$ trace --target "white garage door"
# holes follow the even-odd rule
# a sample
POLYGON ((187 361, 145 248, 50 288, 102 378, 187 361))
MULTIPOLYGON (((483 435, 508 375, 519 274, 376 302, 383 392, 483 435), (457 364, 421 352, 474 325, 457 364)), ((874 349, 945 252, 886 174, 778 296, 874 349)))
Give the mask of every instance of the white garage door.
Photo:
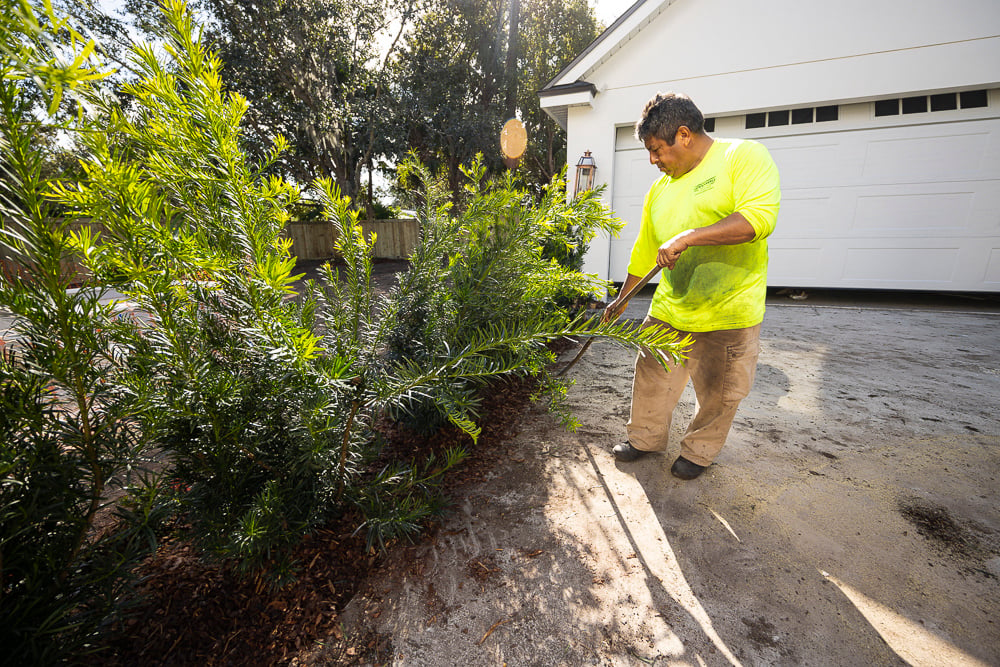
MULTIPOLYGON (((1000 117, 973 120, 823 132, 760 139, 770 150, 781 172, 783 199, 777 229, 770 239, 769 285, 778 286, 975 291, 1000 291, 1000 117)), ((611 280, 625 279, 629 253, 637 232, 644 193, 660 174, 648 163, 648 154, 631 135, 631 127, 619 130, 615 159, 612 208, 628 223, 620 239, 611 242, 611 280)))

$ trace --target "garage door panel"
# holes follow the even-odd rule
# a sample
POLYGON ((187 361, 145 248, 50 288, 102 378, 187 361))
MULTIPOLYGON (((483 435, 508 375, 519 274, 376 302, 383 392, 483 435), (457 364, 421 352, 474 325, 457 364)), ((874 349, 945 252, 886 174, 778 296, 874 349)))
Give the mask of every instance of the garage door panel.
POLYGON ((770 245, 769 285, 787 287, 829 287, 887 289, 953 290, 955 284, 977 284, 979 289, 994 289, 1000 285, 1000 255, 990 246, 951 245, 942 247, 940 239, 916 239, 902 246, 898 238, 884 237, 868 239, 826 239, 814 245, 778 240, 770 245), (991 271, 995 279, 992 288, 987 283, 991 271))
POLYGON ((974 231, 981 234, 1000 238, 1000 180, 993 182, 991 188, 989 183, 979 188, 974 199, 973 207, 970 213, 971 219, 971 226, 974 231))
POLYGON ((842 176, 845 162, 841 144, 827 140, 823 142, 812 142, 804 145, 768 146, 770 153, 780 171, 782 188, 804 188, 821 187, 842 176))
POLYGON ((835 204, 834 198, 828 195, 805 193, 783 194, 778 224, 784 226, 788 220, 794 227, 794 231, 790 231, 789 235, 799 236, 806 235, 810 237, 825 236, 829 234, 829 221, 831 217, 831 212, 835 204))
POLYGON ((862 172, 864 179, 887 183, 917 183, 940 179, 974 178, 981 175, 987 148, 990 144, 990 132, 984 131, 962 134, 943 134, 870 141, 862 172))
POLYGON ((1000 248, 991 248, 984 279, 984 283, 997 289, 1000 289, 1000 248))
POLYGON ((1000 153, 997 120, 834 132, 817 135, 797 135, 763 139, 781 172, 782 188, 909 184, 963 181, 971 179, 1000 179, 1000 153))
POLYGON ((975 196, 975 192, 944 192, 938 193, 916 194, 912 193, 900 194, 889 193, 858 196, 854 218, 853 229, 860 233, 884 233, 888 231, 941 235, 971 232, 971 212, 975 196))
POLYGON ((769 249, 769 274, 782 276, 785 281, 782 285, 796 286, 803 285, 814 285, 823 280, 824 248, 819 246, 798 246, 776 247, 772 245, 769 249))
POLYGON ((648 153, 630 134, 624 134, 624 127, 619 133, 619 138, 632 148, 616 151, 614 167, 615 181, 612 202, 612 210, 627 223, 618 238, 612 242, 612 252, 610 260, 611 280, 624 281, 627 271, 630 251, 638 234, 645 195, 652 185, 660 176, 658 170, 649 163, 648 153))
POLYGON ((929 284, 948 284, 953 281, 960 252, 959 247, 945 248, 919 248, 884 247, 880 248, 849 248, 846 254, 843 272, 844 279, 862 283, 883 284, 891 281, 924 285, 929 284))
MULTIPOLYGON (((1000 117, 978 120, 825 132, 762 139, 777 163, 782 178, 782 203, 776 230, 770 238, 769 284, 782 286, 1000 291, 1000 117)), ((616 152, 613 207, 628 224, 620 240, 611 243, 611 280, 624 281, 629 253, 638 230, 642 199, 658 173, 648 164, 646 152, 623 139, 630 149, 616 152)))
POLYGON ((830 132, 818 136, 800 135, 763 139, 780 172, 782 189, 811 188, 827 188, 833 185, 859 185, 865 183, 863 172, 864 160, 867 148, 865 141, 850 132, 830 132))
POLYGON ((893 234, 905 239, 913 236, 954 237, 995 237, 1000 229, 1000 181, 970 181, 963 183, 936 183, 919 186, 901 185, 792 190, 783 189, 781 209, 774 238, 840 238, 845 236, 863 238, 893 234))

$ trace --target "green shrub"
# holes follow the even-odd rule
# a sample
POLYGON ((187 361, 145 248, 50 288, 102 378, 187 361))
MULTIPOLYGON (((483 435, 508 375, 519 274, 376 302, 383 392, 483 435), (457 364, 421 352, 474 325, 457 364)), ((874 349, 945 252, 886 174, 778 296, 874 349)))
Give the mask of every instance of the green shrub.
POLYGON ((599 232, 616 233, 622 224, 591 195, 566 202, 564 181, 556 178, 539 203, 509 174, 487 180, 484 165, 477 161, 462 169, 466 182, 461 210, 455 213, 449 202, 450 192, 446 183, 415 162, 404 165, 404 181, 423 184, 413 195, 424 238, 410 259, 411 267, 389 297, 393 326, 388 336, 389 356, 420 368, 432 369, 462 350, 489 344, 489 352, 483 349, 466 375, 415 395, 394 413, 418 431, 434 430, 449 419, 474 434, 481 383, 506 374, 539 378, 541 394, 570 426, 575 421, 561 406, 566 387, 547 371, 554 357, 545 344, 560 336, 554 332, 590 331, 580 312, 571 308, 605 289, 608 283, 578 271, 585 245, 599 232))
POLYGON ((467 167, 467 199, 456 215, 445 202, 446 187, 423 170, 420 211, 424 237, 395 290, 376 298, 371 287, 372 241, 363 236, 355 207, 328 180, 318 179, 311 193, 336 229, 342 265, 296 296, 290 243, 278 236, 301 197, 297 187, 265 174, 286 144, 278 137, 269 160, 251 165, 240 147, 245 98, 223 91, 218 61, 206 47, 182 2, 166 0, 162 55, 150 46, 134 47, 135 81, 123 87, 131 108, 85 87, 97 75, 80 60, 61 67, 59 35, 74 35, 51 14, 46 28, 19 13, 20 33, 4 32, 2 105, 3 242, 22 259, 20 273, 0 280, 0 304, 15 314, 24 343, 18 356, 0 359, 0 455, 1 643, 25 661, 49 662, 85 643, 122 601, 132 563, 155 545, 154 532, 168 512, 181 512, 205 555, 233 562, 239 571, 280 583, 295 575, 289 554, 302 535, 336 515, 356 511, 370 547, 386 548, 413 535, 443 510, 440 477, 466 455, 458 448, 425 460, 396 460, 370 471, 380 452, 372 426, 385 415, 399 415, 430 428, 449 420, 476 441, 478 390, 486 383, 509 376, 537 376, 544 395, 556 403, 566 387, 549 375, 549 343, 564 336, 605 336, 624 344, 675 348, 663 333, 603 323, 562 307, 605 286, 565 265, 583 238, 615 224, 594 201, 565 202, 558 186, 538 206, 510 179, 487 182, 479 162, 467 167), (82 178, 68 183, 45 182, 33 129, 54 126, 60 98, 73 89, 85 114, 59 127, 77 136, 85 152, 82 178), (119 320, 100 297, 104 286, 115 286, 147 313, 148 321, 119 320), (71 254, 83 257, 95 283, 71 293, 61 263, 71 254), (42 82, 49 108, 42 122, 17 86, 27 76, 42 82), (94 223, 70 234, 68 223, 49 220, 53 203, 94 223), (137 474, 151 450, 161 459, 162 475, 137 474), (95 519, 102 511, 116 516, 108 530, 94 531, 95 519))
POLYGON ((88 234, 72 235, 68 221, 53 216, 39 133, 73 129, 57 119, 64 90, 81 89, 98 76, 85 62, 92 43, 82 49, 77 60, 65 60, 67 46, 49 39, 54 34, 68 35, 81 46, 80 36, 50 11, 38 18, 25 2, 5 16, 0 40, 3 60, 0 88, 0 244, 15 266, 0 278, 0 306, 14 315, 19 338, 0 358, 0 637, 4 664, 52 664, 79 653, 117 606, 135 563, 155 546, 154 530, 167 511, 157 494, 158 476, 140 473, 147 440, 136 427, 143 401, 121 382, 119 361, 128 351, 116 341, 129 324, 117 320, 98 287, 68 290, 74 277, 64 271, 65 262, 87 243, 88 234), (38 108, 23 84, 25 76, 39 81, 47 108, 38 108))
MULTIPOLYGON (((163 451, 172 485, 183 490, 176 501, 205 555, 233 561, 244 574, 267 574, 275 584, 288 579, 294 569, 286 556, 303 535, 332 516, 347 471, 339 463, 340 443, 353 435, 348 415, 352 361, 321 353, 313 330, 313 304, 291 300, 294 260, 289 254, 290 242, 278 237, 300 195, 295 187, 267 174, 269 163, 250 164, 241 148, 241 124, 247 101, 222 89, 219 61, 207 50, 183 4, 171 2, 164 8, 166 61, 149 47, 136 47, 133 64, 140 78, 124 87, 134 101, 127 114, 112 97, 102 103, 109 131, 83 137, 89 151, 86 182, 60 190, 61 200, 105 229, 104 237, 87 250, 88 265, 98 278, 113 282, 150 315, 150 325, 128 341, 131 354, 121 362, 130 372, 122 380, 134 391, 148 396, 148 408, 139 415, 140 429, 163 451)), ((272 161, 285 146, 278 137, 272 161)))
MULTIPOLYGON (((376 455, 370 424, 392 397, 379 341, 383 327, 372 308, 370 243, 361 238, 356 211, 327 180, 318 182, 316 196, 326 217, 338 228, 345 280, 328 275, 328 296, 316 288, 293 300, 290 244, 278 236, 300 198, 297 188, 267 174, 269 164, 250 164, 240 148, 241 121, 247 102, 222 90, 218 62, 200 41, 191 18, 179 3, 167 3, 164 39, 169 63, 146 48, 136 49, 135 68, 141 78, 125 87, 134 104, 127 114, 111 98, 102 104, 109 131, 85 137, 87 180, 59 190, 61 200, 105 229, 104 236, 86 247, 88 266, 98 278, 113 282, 151 316, 149 327, 128 340, 126 387, 149 398, 139 420, 141 430, 164 452, 173 486, 185 490, 176 501, 205 555, 233 561, 241 572, 280 583, 294 574, 288 555, 303 534, 346 510, 383 508, 390 497, 412 505, 404 516, 362 517, 378 545, 413 531, 393 527, 413 524, 415 486, 398 484, 402 469, 395 465, 393 475, 363 479, 360 464, 376 455)), ((441 506, 428 493, 437 474, 420 482, 422 504, 441 506)), ((272 160, 285 146, 279 137, 272 160)))

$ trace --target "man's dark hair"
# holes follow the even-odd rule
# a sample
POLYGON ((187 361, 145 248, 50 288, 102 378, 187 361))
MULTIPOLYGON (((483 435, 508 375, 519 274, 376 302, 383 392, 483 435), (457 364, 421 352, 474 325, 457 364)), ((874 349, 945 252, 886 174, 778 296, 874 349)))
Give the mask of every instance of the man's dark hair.
POLYGON ((674 144, 676 133, 681 126, 686 126, 693 134, 701 134, 704 130, 704 116, 688 96, 671 92, 657 94, 646 105, 635 127, 635 137, 642 142, 654 136, 664 141, 670 146, 674 144))

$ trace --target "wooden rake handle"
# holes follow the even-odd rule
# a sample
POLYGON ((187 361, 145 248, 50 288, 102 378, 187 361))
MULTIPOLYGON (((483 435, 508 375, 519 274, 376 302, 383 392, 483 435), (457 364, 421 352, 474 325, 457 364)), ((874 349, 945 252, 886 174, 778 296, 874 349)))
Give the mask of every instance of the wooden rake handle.
MULTIPOLYGON (((621 303, 617 311, 612 313, 615 321, 621 316, 630 300, 655 276, 661 271, 661 267, 656 265, 621 297, 621 303)), ((560 377, 569 371, 582 357, 591 344, 595 341, 595 337, 592 336, 586 341, 577 354, 570 363, 557 373, 556 376, 560 377)))

